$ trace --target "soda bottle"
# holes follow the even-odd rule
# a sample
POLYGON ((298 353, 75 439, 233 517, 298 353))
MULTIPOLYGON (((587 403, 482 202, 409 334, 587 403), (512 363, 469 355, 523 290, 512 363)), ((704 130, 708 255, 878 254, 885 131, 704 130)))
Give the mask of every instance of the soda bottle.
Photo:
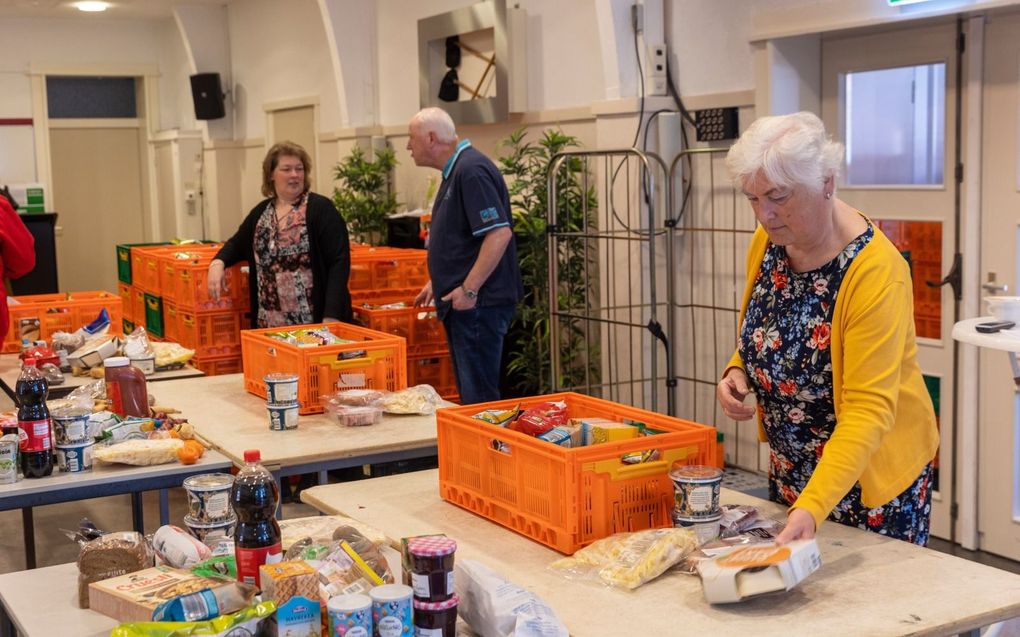
POLYGON ((231 504, 237 518, 234 534, 237 577, 243 583, 260 586, 259 567, 263 564, 279 562, 282 558, 281 532, 275 516, 279 500, 279 489, 273 475, 260 464, 260 450, 245 450, 244 455, 245 466, 238 473, 233 483, 230 494, 231 504))
POLYGON ((16 384, 15 392, 18 405, 18 422, 23 475, 27 478, 37 478, 51 475, 53 468, 51 422, 46 402, 48 391, 48 384, 42 371, 37 368, 35 359, 25 359, 21 374, 16 384))

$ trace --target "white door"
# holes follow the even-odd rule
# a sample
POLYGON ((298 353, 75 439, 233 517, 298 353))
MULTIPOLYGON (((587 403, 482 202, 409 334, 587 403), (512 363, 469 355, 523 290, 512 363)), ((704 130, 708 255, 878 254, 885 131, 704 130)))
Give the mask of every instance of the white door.
POLYGON ((876 221, 910 259, 913 275, 916 325, 918 333, 919 360, 938 408, 942 441, 937 462, 937 482, 933 497, 932 535, 950 538, 953 458, 951 447, 954 409, 954 343, 949 334, 955 320, 954 294, 950 287, 930 288, 925 281, 938 281, 949 271, 955 252, 956 222, 954 200, 955 119, 956 29, 954 21, 930 26, 884 30, 878 33, 825 36, 822 45, 822 115, 828 131, 847 146, 846 160, 837 195, 876 221))
MULTIPOLYGON (((1020 131, 1018 127, 1020 112, 1020 13, 992 14, 987 18, 985 34, 982 167, 981 283, 993 282, 981 293, 1017 295, 1020 234, 1020 131), (996 285, 1006 286, 1006 290, 995 290, 996 285)), ((981 348, 980 352, 978 416, 979 436, 978 480, 978 528, 980 549, 1020 561, 1020 406, 1020 400, 1006 352, 981 348)), ((987 313, 987 307, 981 303, 981 314, 987 313)))

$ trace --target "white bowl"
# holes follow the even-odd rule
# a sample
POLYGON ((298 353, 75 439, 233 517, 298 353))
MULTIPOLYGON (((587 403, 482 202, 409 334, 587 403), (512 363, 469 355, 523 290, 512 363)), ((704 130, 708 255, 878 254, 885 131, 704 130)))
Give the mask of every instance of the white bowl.
POLYGON ((1002 321, 1012 321, 1020 325, 1020 296, 990 296, 985 298, 990 312, 996 319, 1002 321))

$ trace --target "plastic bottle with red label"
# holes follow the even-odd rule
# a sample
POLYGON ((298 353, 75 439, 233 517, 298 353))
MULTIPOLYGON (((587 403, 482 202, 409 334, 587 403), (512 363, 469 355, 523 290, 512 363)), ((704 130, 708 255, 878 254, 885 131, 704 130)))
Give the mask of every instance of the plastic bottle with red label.
POLYGON ((129 416, 146 417, 150 416, 145 375, 143 371, 130 365, 128 357, 111 357, 104 360, 106 391, 111 404, 111 411, 121 416, 129 416))
POLYGON ((281 532, 275 516, 279 500, 279 488, 273 475, 260 464, 260 451, 247 449, 244 453, 245 465, 236 476, 231 489, 231 504, 237 518, 234 534, 237 571, 238 580, 245 583, 260 586, 259 567, 264 564, 271 564, 282 560, 281 532))
POLYGON ((35 359, 26 359, 16 385, 15 392, 18 405, 18 421, 22 472, 25 478, 38 478, 51 475, 53 468, 51 421, 46 402, 48 394, 48 385, 44 373, 37 368, 35 359))

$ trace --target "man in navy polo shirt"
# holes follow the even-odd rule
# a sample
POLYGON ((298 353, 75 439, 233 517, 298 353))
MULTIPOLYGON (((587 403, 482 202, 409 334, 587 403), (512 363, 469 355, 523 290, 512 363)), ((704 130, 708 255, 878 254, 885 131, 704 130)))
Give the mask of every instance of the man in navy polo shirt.
POLYGON ((508 192, 503 178, 493 162, 471 146, 468 140, 458 140, 453 121, 446 112, 438 108, 425 108, 413 117, 409 125, 409 140, 407 146, 416 164, 440 170, 444 176, 433 207, 428 247, 428 265, 430 280, 415 299, 416 306, 435 303, 438 315, 444 324, 461 400, 465 404, 499 400, 499 381, 503 344, 516 305, 524 295, 517 257, 508 192))

